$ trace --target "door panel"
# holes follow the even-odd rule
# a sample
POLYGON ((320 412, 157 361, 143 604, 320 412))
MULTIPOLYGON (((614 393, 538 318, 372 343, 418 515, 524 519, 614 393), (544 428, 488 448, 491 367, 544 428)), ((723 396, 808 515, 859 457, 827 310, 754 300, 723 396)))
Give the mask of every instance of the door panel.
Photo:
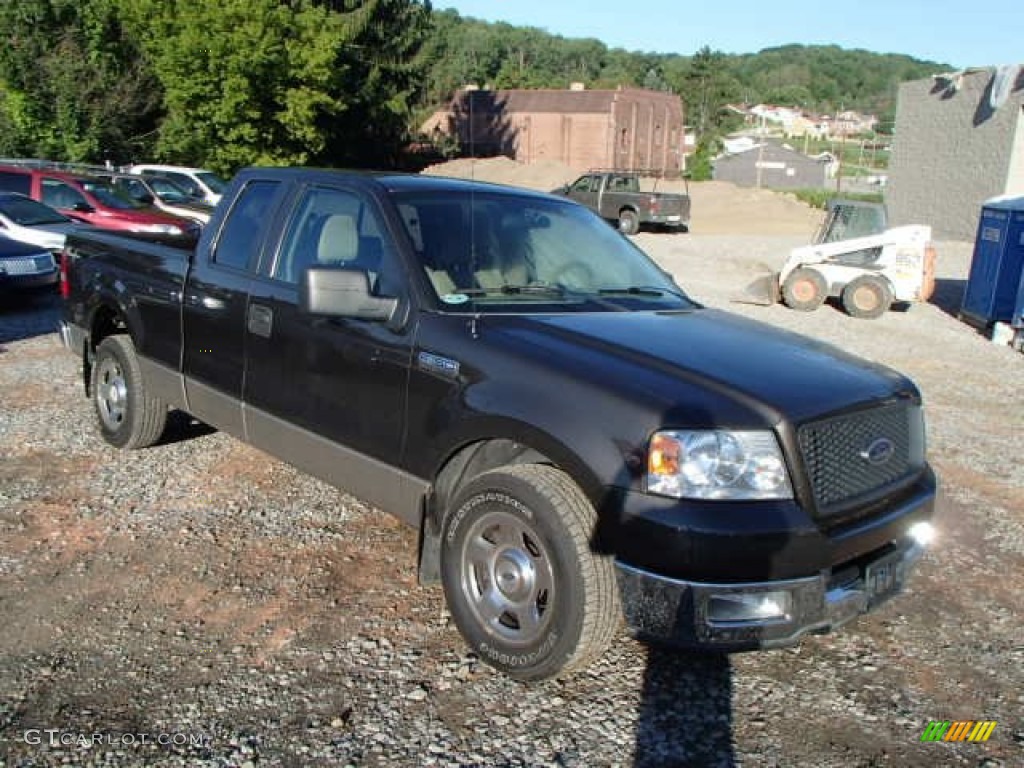
POLYGON ((305 314, 298 309, 298 286, 306 267, 315 264, 366 268, 379 295, 396 295, 405 288, 392 245, 373 202, 352 189, 315 186, 304 191, 294 209, 276 259, 267 278, 257 280, 251 287, 247 323, 247 372, 243 390, 248 419, 262 412, 386 464, 397 464, 401 457, 406 388, 411 352, 411 330, 395 331, 385 323, 348 318, 329 318, 305 314))
POLYGON ((278 195, 282 192, 280 182, 254 181, 240 192, 212 249, 207 253, 197 253, 185 287, 182 316, 184 339, 182 355, 189 409, 196 417, 230 433, 243 435, 240 403, 245 362, 246 316, 249 289, 278 195))

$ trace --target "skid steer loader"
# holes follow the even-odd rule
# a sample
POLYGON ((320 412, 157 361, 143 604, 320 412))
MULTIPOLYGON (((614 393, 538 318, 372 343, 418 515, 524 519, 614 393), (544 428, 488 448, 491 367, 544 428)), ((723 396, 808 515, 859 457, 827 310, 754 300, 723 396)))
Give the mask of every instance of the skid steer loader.
POLYGON ((886 213, 883 205, 849 200, 834 200, 829 202, 826 216, 812 244, 793 249, 781 271, 764 276, 749 285, 737 301, 767 305, 782 301, 791 308, 807 312, 816 309, 829 297, 838 298, 847 314, 861 318, 875 318, 885 313, 892 304, 926 301, 934 291, 935 252, 931 242, 931 227, 922 225, 886 228, 886 213))

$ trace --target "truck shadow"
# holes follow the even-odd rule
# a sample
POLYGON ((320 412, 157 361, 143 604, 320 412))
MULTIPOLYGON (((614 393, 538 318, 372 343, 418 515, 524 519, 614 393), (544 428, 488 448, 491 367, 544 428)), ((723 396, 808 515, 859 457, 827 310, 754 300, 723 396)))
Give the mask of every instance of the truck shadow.
POLYGON ((704 768, 729 768, 735 765, 732 720, 732 670, 727 654, 693 653, 650 644, 648 649, 632 764, 638 768, 679 768, 683 766, 700 766, 704 768))
POLYGON ((196 419, 183 411, 173 410, 169 413, 167 424, 157 444, 163 446, 191 440, 212 434, 218 430, 196 419))
POLYGON ((0 343, 15 342, 53 333, 57 331, 60 317, 61 299, 55 291, 43 293, 6 291, 0 294, 0 343))

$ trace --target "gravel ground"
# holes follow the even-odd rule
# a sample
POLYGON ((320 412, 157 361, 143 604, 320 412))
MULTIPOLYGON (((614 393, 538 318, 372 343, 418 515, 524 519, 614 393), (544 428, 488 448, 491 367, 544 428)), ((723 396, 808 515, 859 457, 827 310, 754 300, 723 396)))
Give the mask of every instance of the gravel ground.
POLYGON ((538 685, 517 684, 490 670, 465 650, 444 609, 440 590, 415 585, 415 535, 380 512, 221 434, 180 417, 161 446, 127 455, 99 440, 71 358, 53 333, 58 303, 50 300, 0 310, 0 605, 0 766, 733 766, 1024 766, 1024 659, 1020 591, 1024 578, 1024 427, 1019 390, 1024 356, 990 342, 954 318, 970 255, 969 244, 942 244, 937 302, 859 322, 828 306, 812 314, 729 302, 762 267, 776 266, 801 238, 642 234, 636 239, 702 301, 818 337, 908 372, 922 387, 928 408, 930 451, 942 478, 939 543, 923 562, 907 594, 831 636, 810 638, 794 649, 725 657, 690 655, 648 648, 624 636, 598 664, 572 676, 538 685), (990 741, 983 744, 920 743, 929 720, 998 720, 990 741))

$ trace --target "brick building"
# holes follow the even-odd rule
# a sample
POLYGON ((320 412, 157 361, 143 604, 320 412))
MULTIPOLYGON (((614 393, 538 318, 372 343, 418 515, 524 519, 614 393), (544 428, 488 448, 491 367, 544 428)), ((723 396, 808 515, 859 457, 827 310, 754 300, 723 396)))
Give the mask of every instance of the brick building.
POLYGON ((970 240, 975 237, 982 202, 997 195, 1024 195, 1024 72, 1019 68, 1002 68, 1003 74, 991 68, 964 71, 905 83, 900 86, 886 200, 891 224, 931 224, 937 237, 970 240))
POLYGON ((621 87, 615 90, 587 90, 576 87, 568 90, 465 90, 458 93, 447 110, 435 113, 422 128, 425 134, 441 133, 458 138, 462 155, 480 157, 504 155, 526 164, 546 160, 560 161, 579 171, 600 167, 624 169, 652 169, 668 173, 679 172, 683 166, 683 104, 678 96, 663 92, 621 87))

